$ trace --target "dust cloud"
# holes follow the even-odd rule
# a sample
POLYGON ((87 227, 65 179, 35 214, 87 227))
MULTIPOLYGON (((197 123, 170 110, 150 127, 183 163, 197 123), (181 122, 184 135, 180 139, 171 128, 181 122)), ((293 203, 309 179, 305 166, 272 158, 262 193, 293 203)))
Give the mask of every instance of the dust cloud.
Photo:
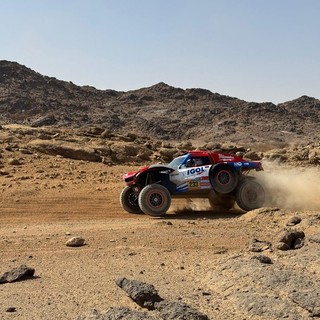
POLYGON ((266 201, 265 206, 275 206, 282 208, 293 210, 320 210, 320 172, 319 168, 286 167, 286 166, 268 162, 264 162, 263 164, 265 171, 263 172, 258 172, 256 176, 262 183, 266 190, 266 201))
POLYGON ((196 198, 188 199, 188 198, 184 200, 180 199, 179 203, 175 202, 171 205, 170 209, 174 212, 180 214, 188 213, 196 211, 211 211, 212 209, 209 203, 208 199, 200 199, 196 198))

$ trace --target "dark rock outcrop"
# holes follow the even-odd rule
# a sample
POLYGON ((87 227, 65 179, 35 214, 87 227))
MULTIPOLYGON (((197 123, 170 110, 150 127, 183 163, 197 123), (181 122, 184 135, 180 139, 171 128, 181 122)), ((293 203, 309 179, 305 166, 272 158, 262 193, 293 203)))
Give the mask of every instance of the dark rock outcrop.
POLYGON ((303 231, 285 231, 280 235, 279 240, 279 242, 277 246, 277 249, 285 251, 286 250, 294 249, 298 249, 302 247, 304 243, 303 242, 304 237, 305 239, 305 235, 303 231))
POLYGON ((125 278, 121 278, 116 281, 116 284, 128 294, 130 298, 134 301, 140 306, 148 309, 153 310, 156 302, 159 302, 163 300, 158 294, 157 290, 155 289, 153 285, 142 282, 135 280, 130 280, 125 278))
POLYGON ((25 265, 21 265, 20 267, 14 268, 13 269, 9 271, 4 273, 0 278, 0 284, 7 283, 9 283, 17 281, 29 279, 33 277, 35 272, 35 269, 28 267, 25 265))

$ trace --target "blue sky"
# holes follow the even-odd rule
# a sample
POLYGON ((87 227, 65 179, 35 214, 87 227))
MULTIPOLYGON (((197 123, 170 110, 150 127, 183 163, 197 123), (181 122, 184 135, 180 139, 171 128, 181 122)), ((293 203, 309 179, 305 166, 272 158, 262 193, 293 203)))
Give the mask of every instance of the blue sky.
POLYGON ((277 103, 294 99, 304 95, 320 98, 320 0, 99 0, 0 0, 0 59, 18 62, 42 74, 73 82, 79 85, 91 85, 100 89, 112 89, 126 91, 150 86, 162 81, 173 86, 183 88, 201 88, 250 101, 270 101, 277 103))

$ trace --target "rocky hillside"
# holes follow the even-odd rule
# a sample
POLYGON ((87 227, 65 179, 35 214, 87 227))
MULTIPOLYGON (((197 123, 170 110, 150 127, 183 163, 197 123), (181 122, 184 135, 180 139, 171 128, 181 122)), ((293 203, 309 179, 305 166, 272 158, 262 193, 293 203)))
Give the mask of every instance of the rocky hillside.
POLYGON ((317 126, 319 122, 320 110, 320 101, 314 98, 303 96, 295 100, 276 105, 270 102, 264 103, 247 102, 236 98, 222 95, 203 89, 182 89, 173 87, 164 83, 160 83, 147 88, 125 92, 120 92, 112 90, 99 90, 89 86, 80 86, 51 77, 45 76, 15 62, 0 61, 0 120, 2 124, 18 123, 36 126, 44 125, 78 127, 95 126, 121 134, 132 133, 159 139, 172 140, 188 140, 206 142, 214 141, 218 142, 245 143, 252 144, 257 143, 277 145, 285 144, 292 142, 308 142, 317 139, 317 126))

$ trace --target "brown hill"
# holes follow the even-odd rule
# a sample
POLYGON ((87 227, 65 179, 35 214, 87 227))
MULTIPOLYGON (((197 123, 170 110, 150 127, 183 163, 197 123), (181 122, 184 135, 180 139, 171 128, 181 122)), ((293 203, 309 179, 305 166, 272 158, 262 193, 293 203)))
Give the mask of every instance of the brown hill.
POLYGON ((120 134, 131 132, 159 139, 172 140, 190 140, 207 142, 212 141, 238 143, 252 143, 285 144, 291 142, 304 142, 316 139, 320 112, 320 100, 304 96, 295 100, 276 105, 270 102, 264 103, 247 102, 236 98, 222 95, 203 89, 186 89, 176 88, 163 83, 159 83, 150 87, 124 92, 120 92, 112 90, 99 90, 89 86, 78 86, 70 82, 61 81, 55 78, 42 75, 16 62, 0 61, 0 107, 2 123, 22 123, 37 126, 48 125, 77 127, 90 126, 97 126, 105 129, 109 129, 120 134))

